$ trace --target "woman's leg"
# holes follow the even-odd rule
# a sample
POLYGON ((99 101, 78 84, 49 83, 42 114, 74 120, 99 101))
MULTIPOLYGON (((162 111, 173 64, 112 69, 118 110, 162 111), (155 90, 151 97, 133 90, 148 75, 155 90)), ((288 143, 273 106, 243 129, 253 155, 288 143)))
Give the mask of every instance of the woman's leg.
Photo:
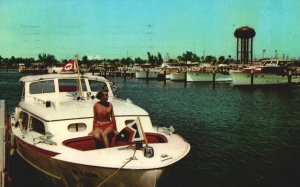
POLYGON ((103 139, 102 138, 103 130, 99 128, 97 128, 90 133, 89 134, 89 135, 93 135, 97 140, 102 141, 103 139))
POLYGON ((108 137, 110 133, 114 132, 113 129, 113 127, 108 127, 103 131, 102 136, 102 138, 104 145, 106 148, 109 147, 110 147, 110 143, 108 137))

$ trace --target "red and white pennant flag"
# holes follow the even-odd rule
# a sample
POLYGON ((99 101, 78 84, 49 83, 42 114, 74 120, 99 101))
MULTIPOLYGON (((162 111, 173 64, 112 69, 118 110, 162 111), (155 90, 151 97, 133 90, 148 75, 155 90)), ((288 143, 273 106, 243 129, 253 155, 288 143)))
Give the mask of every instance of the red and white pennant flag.
POLYGON ((75 62, 76 61, 72 60, 70 61, 66 64, 63 66, 62 72, 75 72, 75 62))

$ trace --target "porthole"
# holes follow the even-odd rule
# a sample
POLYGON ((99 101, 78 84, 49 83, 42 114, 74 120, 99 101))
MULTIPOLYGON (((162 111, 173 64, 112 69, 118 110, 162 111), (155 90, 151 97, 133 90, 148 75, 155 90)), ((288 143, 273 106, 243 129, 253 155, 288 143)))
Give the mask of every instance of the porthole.
POLYGON ((69 125, 68 126, 68 131, 73 132, 81 132, 86 130, 87 128, 86 124, 82 123, 74 123, 69 125))

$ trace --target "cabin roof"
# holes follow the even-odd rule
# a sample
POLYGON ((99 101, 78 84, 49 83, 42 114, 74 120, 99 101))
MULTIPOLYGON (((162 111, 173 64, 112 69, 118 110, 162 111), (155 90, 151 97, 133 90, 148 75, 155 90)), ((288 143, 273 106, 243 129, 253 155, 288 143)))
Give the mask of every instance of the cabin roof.
MULTIPOLYGON (((20 79, 21 82, 30 82, 43 80, 47 80, 63 78, 78 78, 78 75, 76 74, 48 74, 44 75, 33 75, 25 76, 20 79)), ((94 80, 97 80, 105 82, 109 82, 108 80, 103 77, 91 75, 81 75, 80 74, 81 78, 86 78, 94 80)))
MULTIPOLYGON (((21 107, 42 119, 46 121, 52 121, 72 119, 89 118, 93 118, 93 108, 94 104, 99 100, 96 99, 94 100, 86 100, 80 101, 74 100, 62 102, 59 103, 59 106, 46 107, 45 104, 37 103, 29 103, 21 102, 20 105, 21 107)), ((115 116, 120 116, 143 115, 150 115, 146 111, 138 106, 131 103, 125 100, 113 99, 109 102, 111 102, 113 106, 115 116)))

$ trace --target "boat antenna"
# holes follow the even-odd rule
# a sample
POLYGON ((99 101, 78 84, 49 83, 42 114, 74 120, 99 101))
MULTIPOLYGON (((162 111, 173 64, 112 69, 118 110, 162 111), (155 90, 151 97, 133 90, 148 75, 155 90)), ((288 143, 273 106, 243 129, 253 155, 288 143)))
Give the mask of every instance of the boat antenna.
POLYGON ((75 55, 75 62, 77 69, 78 81, 79 85, 80 97, 84 96, 83 95, 83 92, 81 80, 80 71, 78 61, 78 57, 79 56, 75 55))

